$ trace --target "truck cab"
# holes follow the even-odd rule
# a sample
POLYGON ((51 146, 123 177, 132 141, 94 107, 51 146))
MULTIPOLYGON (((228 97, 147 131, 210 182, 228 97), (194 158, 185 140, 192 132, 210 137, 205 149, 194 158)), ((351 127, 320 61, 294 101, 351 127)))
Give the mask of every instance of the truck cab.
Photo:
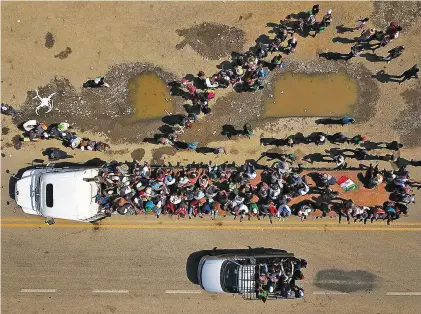
POLYGON ((197 276, 199 284, 205 291, 217 293, 228 293, 241 294, 247 300, 259 299, 262 292, 267 293, 266 299, 292 299, 301 296, 302 289, 296 286, 294 275, 296 270, 300 268, 301 260, 294 257, 293 253, 281 253, 277 254, 246 255, 231 255, 227 254, 219 255, 207 255, 202 257, 199 263, 197 276), (273 279, 266 281, 265 277, 273 279))
POLYGON ((26 214, 36 215, 48 218, 56 218, 87 222, 91 222, 103 218, 103 214, 99 212, 99 207, 95 199, 99 189, 96 183, 88 180, 97 176, 99 172, 99 168, 62 168, 40 167, 30 169, 25 171, 15 185, 15 199, 18 204, 26 214))

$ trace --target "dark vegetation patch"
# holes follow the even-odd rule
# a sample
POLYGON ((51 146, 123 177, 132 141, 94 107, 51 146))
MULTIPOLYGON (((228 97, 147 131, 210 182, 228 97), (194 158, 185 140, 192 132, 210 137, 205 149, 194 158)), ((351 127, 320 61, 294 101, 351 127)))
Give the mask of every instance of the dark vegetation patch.
POLYGON ((45 36, 45 47, 49 49, 53 47, 55 43, 55 39, 52 33, 51 32, 47 32, 45 36))
POLYGON ((176 47, 177 49, 181 49, 188 45, 196 52, 202 56, 209 59, 214 60, 229 56, 233 52, 241 52, 245 42, 245 35, 244 31, 238 28, 221 24, 207 23, 203 23, 189 28, 176 30, 178 35, 185 38, 176 47))
MULTIPOLYGON (((75 88, 67 78, 55 77, 48 85, 37 88, 41 97, 46 97, 52 93, 57 93, 53 96, 54 108, 50 113, 46 114, 41 109, 39 117, 35 113, 35 108, 40 102, 32 98, 36 95, 34 91, 28 91, 26 100, 23 106, 24 114, 19 120, 14 120, 16 124, 32 119, 44 121, 48 124, 66 121, 76 129, 102 133, 108 137, 112 143, 139 143, 146 137, 153 137, 157 130, 162 125, 161 118, 148 120, 133 120, 134 110, 129 101, 128 88, 128 82, 132 77, 148 73, 154 73, 167 82, 177 80, 176 76, 150 64, 134 63, 125 63, 111 67, 109 72, 105 74, 106 82, 110 84, 110 88, 85 88, 80 92, 79 87, 75 88)), ((175 100, 175 110, 181 113, 184 111, 182 98, 178 96, 175 100)))
POLYGON ((145 154, 145 150, 141 148, 140 148, 138 149, 137 149, 133 151, 132 150, 131 156, 133 160, 140 161, 142 160, 145 154))
POLYGON ((7 135, 9 133, 10 129, 7 127, 2 127, 1 131, 2 133, 2 135, 7 135))
POLYGON ((62 60, 65 59, 72 53, 72 49, 70 47, 66 47, 66 49, 65 50, 60 52, 59 54, 53 56, 56 58, 58 58, 62 60))

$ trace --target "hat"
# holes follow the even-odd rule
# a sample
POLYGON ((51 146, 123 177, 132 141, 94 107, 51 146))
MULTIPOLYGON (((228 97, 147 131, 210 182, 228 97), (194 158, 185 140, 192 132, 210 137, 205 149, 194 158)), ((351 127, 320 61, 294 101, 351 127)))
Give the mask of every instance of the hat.
POLYGON ((236 66, 236 74, 238 75, 242 75, 244 73, 244 69, 243 71, 242 67, 238 66, 237 68, 236 66))
POLYGON ((165 181, 167 185, 171 185, 175 183, 176 180, 170 175, 168 175, 165 180, 165 181))
POLYGON ((364 135, 362 138, 362 141, 366 141, 367 139, 366 135, 365 137, 364 135))
POLYGON ((189 183, 189 179, 186 177, 182 177, 181 179, 180 177, 179 183, 183 185, 189 183))
POLYGON ((304 290, 301 288, 297 290, 296 293, 296 298, 303 298, 304 296, 304 290))
POLYGON ((332 14, 332 9, 329 9, 327 13, 330 14, 332 14))
POLYGON ((126 164, 123 164, 123 166, 122 164, 120 168, 122 168, 120 169, 126 172, 129 170, 129 166, 126 164))
POLYGON ((111 180, 115 181, 119 181, 120 180, 119 176, 115 175, 114 174, 111 178, 111 180))

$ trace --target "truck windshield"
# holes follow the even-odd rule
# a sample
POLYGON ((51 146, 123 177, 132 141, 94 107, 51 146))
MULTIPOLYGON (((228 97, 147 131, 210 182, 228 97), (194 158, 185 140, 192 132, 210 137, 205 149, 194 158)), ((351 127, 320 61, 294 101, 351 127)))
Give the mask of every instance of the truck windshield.
POLYGON ((221 286, 224 291, 230 293, 234 293, 238 292, 238 275, 239 265, 233 262, 228 260, 223 263, 221 267, 221 274, 220 278, 221 282, 221 286))

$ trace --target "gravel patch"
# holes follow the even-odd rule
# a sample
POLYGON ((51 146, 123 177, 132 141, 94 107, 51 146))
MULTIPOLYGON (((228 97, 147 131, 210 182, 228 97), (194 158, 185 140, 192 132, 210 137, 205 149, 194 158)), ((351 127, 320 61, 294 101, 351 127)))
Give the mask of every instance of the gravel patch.
POLYGON ((374 24, 376 28, 385 29, 387 28, 391 21, 398 21, 403 29, 403 33, 406 33, 408 30, 416 21, 421 15, 421 2, 417 1, 374 1, 373 6, 374 6, 374 10, 370 18, 374 24))
MULTIPOLYGON (((41 97, 46 97, 55 91, 57 93, 53 96, 54 108, 50 113, 45 114, 45 110, 40 109, 40 116, 35 115, 35 109, 40 101, 32 99, 35 95, 35 91, 28 91, 26 100, 23 107, 25 114, 20 121, 15 121, 16 124, 30 119, 34 119, 48 123, 57 123, 63 121, 70 123, 73 127, 83 132, 87 130, 105 135, 114 143, 140 142, 146 137, 153 136, 162 124, 161 119, 156 119, 136 121, 131 120, 134 110, 129 102, 128 82, 132 77, 148 73, 154 73, 166 82, 176 80, 177 76, 151 64, 135 63, 125 63, 111 67, 105 75, 106 81, 110 84, 111 88, 98 88, 76 89, 67 78, 55 77, 48 85, 37 88, 41 97)), ((168 100, 174 102, 176 112, 184 112, 183 99, 179 98, 168 100)))
POLYGON ((394 128, 400 131, 400 141, 407 147, 417 147, 421 146, 421 119, 420 121, 421 113, 421 82, 418 81, 415 88, 407 90, 401 94, 404 99, 407 105, 406 109, 399 113, 399 117, 395 121, 394 128))

